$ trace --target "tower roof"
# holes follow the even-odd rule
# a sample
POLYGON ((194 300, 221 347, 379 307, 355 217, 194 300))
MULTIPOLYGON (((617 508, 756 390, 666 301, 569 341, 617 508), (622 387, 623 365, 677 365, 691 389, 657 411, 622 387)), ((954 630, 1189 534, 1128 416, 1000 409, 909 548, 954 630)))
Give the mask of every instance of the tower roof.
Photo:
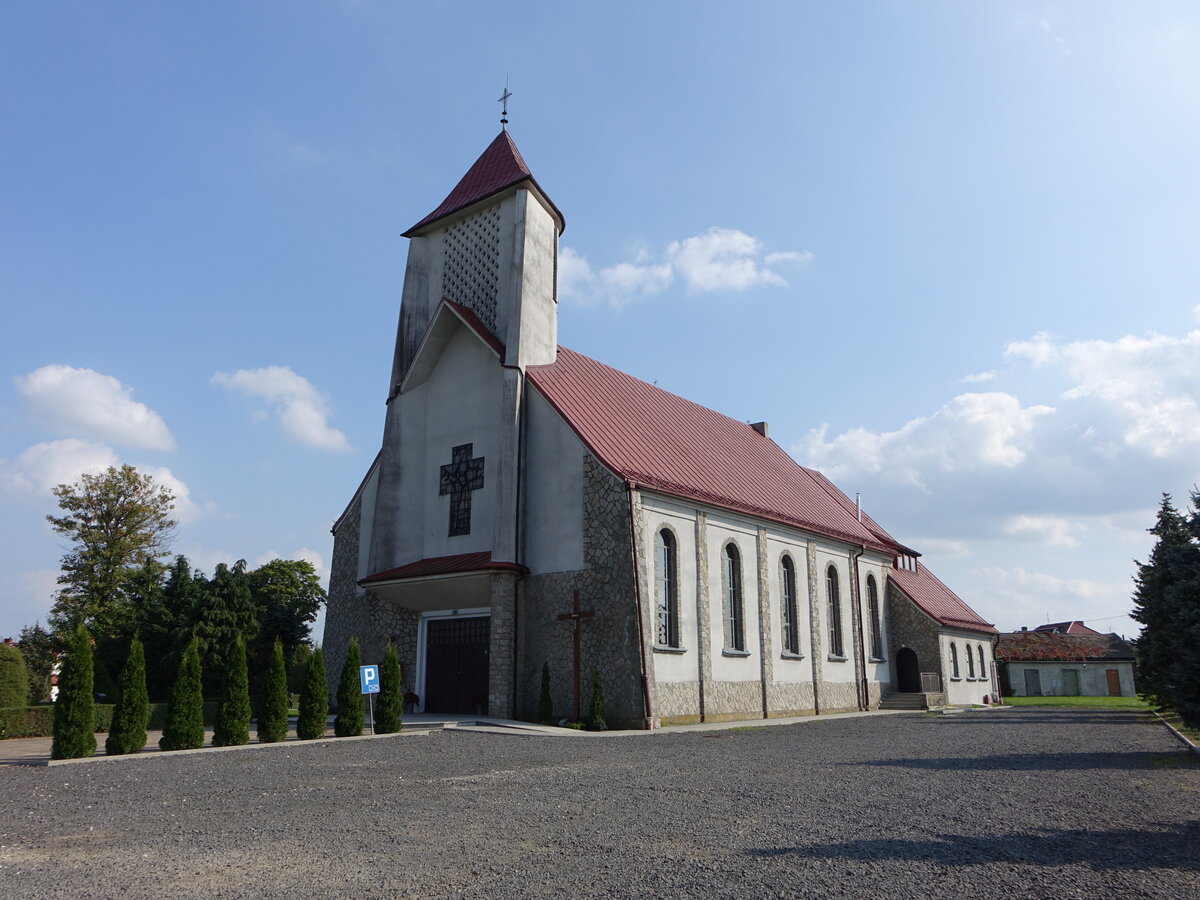
POLYGON ((490 144, 439 206, 403 234, 409 238, 434 222, 527 180, 550 208, 558 222, 560 234, 564 226, 563 216, 537 183, 508 132, 504 129, 490 144))

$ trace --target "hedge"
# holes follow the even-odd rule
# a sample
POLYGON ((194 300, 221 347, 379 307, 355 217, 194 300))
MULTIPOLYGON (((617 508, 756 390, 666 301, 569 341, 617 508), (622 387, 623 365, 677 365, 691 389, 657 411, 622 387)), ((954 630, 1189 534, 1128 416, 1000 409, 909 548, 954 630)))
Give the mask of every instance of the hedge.
MULTIPOLYGON (((47 704, 30 707, 17 707, 0 709, 0 738, 50 737, 53 733, 54 705, 47 704)), ((114 704, 96 704, 96 733, 106 733, 111 726, 114 704)), ((165 726, 168 703, 151 704, 148 729, 159 730, 165 726)), ((203 705, 204 722, 208 726, 214 722, 218 703, 206 701, 203 705)))

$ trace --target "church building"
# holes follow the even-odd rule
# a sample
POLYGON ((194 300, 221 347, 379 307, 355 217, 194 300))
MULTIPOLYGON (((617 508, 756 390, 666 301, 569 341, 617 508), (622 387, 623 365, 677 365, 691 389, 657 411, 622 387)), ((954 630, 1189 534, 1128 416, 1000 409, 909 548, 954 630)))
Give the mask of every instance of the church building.
POLYGON ((930 702, 975 703, 994 691, 992 651, 997 632, 927 571, 915 551, 898 542, 819 472, 797 465, 768 435, 767 423, 746 424, 679 397, 558 345, 556 279, 563 216, 535 179, 505 128, 440 205, 404 233, 410 241, 381 449, 336 524, 324 644, 332 688, 351 637, 359 639, 365 663, 379 662, 388 641, 395 646, 419 711, 537 719, 543 667, 549 668, 554 718, 580 719, 599 673, 611 727, 647 728, 663 724, 786 716, 875 708, 889 694, 903 693, 930 702))

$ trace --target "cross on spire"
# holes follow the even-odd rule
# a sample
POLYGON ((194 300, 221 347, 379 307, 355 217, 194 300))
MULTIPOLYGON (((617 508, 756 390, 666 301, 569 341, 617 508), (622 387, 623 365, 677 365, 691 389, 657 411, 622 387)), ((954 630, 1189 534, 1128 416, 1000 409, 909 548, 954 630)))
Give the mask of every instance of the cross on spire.
POLYGON ((506 81, 504 91, 501 97, 497 102, 501 102, 503 106, 501 121, 502 127, 505 131, 508 123, 508 110, 507 106, 508 100, 512 95, 508 88, 508 79, 506 75, 506 81))
POLYGON ((470 534, 471 512, 471 492, 480 489, 484 486, 484 457, 472 458, 473 444, 455 446, 452 450, 452 463, 440 467, 440 486, 439 495, 450 494, 449 529, 449 536, 470 534))

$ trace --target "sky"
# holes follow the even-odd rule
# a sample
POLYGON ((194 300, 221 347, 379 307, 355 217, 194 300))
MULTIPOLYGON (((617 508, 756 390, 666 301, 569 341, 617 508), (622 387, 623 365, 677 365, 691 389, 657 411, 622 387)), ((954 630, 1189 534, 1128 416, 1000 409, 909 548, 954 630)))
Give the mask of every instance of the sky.
POLYGON ((63 2, 0 5, 0 533, 0 637, 47 616, 64 547, 44 519, 56 509, 50 488, 111 464, 132 463, 178 496, 175 549, 209 574, 216 563, 305 557, 327 579, 332 527, 379 448, 407 245, 401 233, 435 208, 499 130, 499 97, 508 79, 512 138, 568 223, 560 245, 560 343, 740 420, 770 422, 770 436, 802 463, 821 469, 1001 631, 1074 618, 1132 637, 1131 582, 1163 491, 1183 505, 1200 478, 1200 8, 1185 2, 502 3, 307 0, 196 4, 63 2))

